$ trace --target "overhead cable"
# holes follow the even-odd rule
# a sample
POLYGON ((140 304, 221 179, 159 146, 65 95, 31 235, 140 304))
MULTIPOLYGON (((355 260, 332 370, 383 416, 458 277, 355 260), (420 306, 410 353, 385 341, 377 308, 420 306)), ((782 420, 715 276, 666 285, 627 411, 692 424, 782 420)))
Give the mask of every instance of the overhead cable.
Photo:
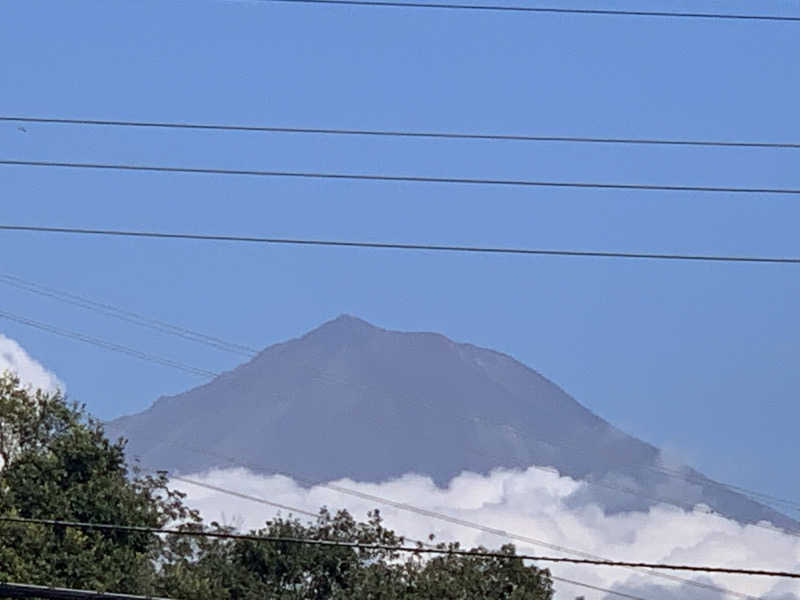
POLYGON ((619 591, 601 587, 578 581, 562 577, 555 576, 550 574, 551 579, 580 587, 613 595, 631 600, 645 600, 643 597, 619 591))
POLYGON ((1 581, 0 586, 0 598, 27 598, 61 600, 169 600, 148 595, 148 596, 124 594, 94 590, 88 590, 7 582, 1 581))
POLYGON ((289 511, 290 513, 301 514, 314 518, 318 518, 318 514, 305 510, 244 493, 188 478, 180 475, 169 474, 169 479, 180 481, 195 486, 222 493, 243 499, 267 505, 276 508, 289 511))
POLYGON ((84 119, 44 117, 0 116, 0 122, 17 122, 37 124, 64 124, 71 125, 194 130, 328 135, 461 140, 571 143, 680 146, 777 149, 800 149, 800 143, 784 142, 748 141, 697 139, 680 139, 580 136, 511 134, 464 132, 337 128, 270 126, 178 122, 84 119))
POLYGON ((783 571, 762 569, 748 569, 701 565, 602 560, 582 558, 562 557, 496 552, 401 546, 395 545, 275 536, 264 536, 217 531, 202 531, 186 529, 157 528, 138 526, 31 518, 0 516, 0 521, 14 523, 35 524, 83 529, 91 529, 174 535, 193 537, 205 537, 259 542, 313 545, 328 547, 343 547, 347 548, 471 557, 472 558, 513 559, 530 560, 536 562, 563 563, 612 567, 641 568, 655 570, 670 570, 800 579, 800 572, 783 571))
POLYGON ((0 231, 9 231, 68 234, 94 236, 129 237, 241 243, 260 243, 264 244, 339 247, 397 250, 492 254, 553 256, 570 257, 635 259, 694 261, 739 263, 800 264, 800 257, 779 257, 761 256, 631 252, 501 247, 383 242, 266 237, 216 234, 204 234, 134 230, 100 229, 4 224, 0 224, 0 231))
POLYGON ((215 377, 220 373, 188 365, 166 358, 136 350, 132 348, 82 334, 78 332, 60 328, 5 311, 0 309, 0 317, 31 327, 68 338, 73 339, 105 349, 124 354, 146 361, 177 369, 195 375, 206 377, 215 377))
POLYGON ((800 188, 741 187, 733 186, 708 186, 600 182, 486 178, 442 177, 435 176, 356 173, 245 169, 235 169, 200 167, 188 167, 123 163, 90 163, 67 161, 42 161, 2 159, 0 165, 13 166, 144 172, 267 177, 356 181, 379 181, 384 182, 527 187, 595 189, 641 191, 659 191, 717 193, 800 195, 800 188))
POLYGON ((767 15, 732 13, 697 12, 681 11, 655 11, 612 9, 569 8, 544 6, 540 7, 519 5, 446 3, 434 2, 413 2, 394 0, 383 1, 375 0, 256 0, 263 3, 304 4, 320 5, 428 9, 439 9, 467 11, 526 13, 542 13, 599 16, 653 17, 660 18, 730 20, 793 22, 800 22, 800 16, 767 15))
POLYGON ((63 302, 164 333, 177 336, 187 340, 207 345, 217 349, 248 357, 252 357, 259 353, 257 349, 242 345, 229 342, 216 337, 146 316, 105 303, 99 302, 80 296, 29 281, 13 275, 0 273, 0 283, 63 302))

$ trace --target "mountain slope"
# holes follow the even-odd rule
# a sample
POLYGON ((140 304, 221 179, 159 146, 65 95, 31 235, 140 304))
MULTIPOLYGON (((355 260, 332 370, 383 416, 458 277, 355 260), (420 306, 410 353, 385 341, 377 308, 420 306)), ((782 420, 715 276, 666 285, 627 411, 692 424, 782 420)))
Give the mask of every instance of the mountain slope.
POLYGON ((719 486, 692 470, 684 467, 677 477, 664 474, 658 449, 620 431, 579 404, 555 384, 507 355, 468 344, 456 343, 439 334, 387 331, 345 314, 302 337, 271 346, 245 364, 187 392, 159 399, 144 412, 109 423, 109 433, 129 438, 129 454, 140 457, 143 465, 188 473, 237 464, 262 472, 284 472, 308 483, 346 477, 367 481, 379 481, 411 472, 430 475, 441 486, 463 470, 484 473, 496 467, 554 466, 562 474, 597 482, 586 490, 609 511, 644 508, 661 497, 689 507, 700 502, 742 522, 770 521, 781 527, 798 528, 794 521, 739 494, 719 486))

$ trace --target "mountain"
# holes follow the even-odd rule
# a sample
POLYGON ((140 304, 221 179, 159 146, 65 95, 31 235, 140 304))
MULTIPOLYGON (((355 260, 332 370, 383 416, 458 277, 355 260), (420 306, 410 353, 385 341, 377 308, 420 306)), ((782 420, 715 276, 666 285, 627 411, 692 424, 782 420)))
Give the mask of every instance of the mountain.
POLYGON ((387 331, 345 314, 296 339, 268 347, 250 361, 182 394, 160 398, 144 412, 117 419, 108 425, 109 433, 129 438, 129 455, 138 456, 144 465, 187 473, 240 464, 263 473, 284 472, 307 483, 348 477, 363 481, 380 481, 411 472, 430 475, 439 486, 464 470, 485 473, 496 467, 523 468, 534 465, 553 467, 566 476, 596 482, 585 490, 610 512, 644 508, 663 498, 687 507, 700 503, 741 522, 770 521, 777 526, 800 530, 797 522, 686 467, 664 467, 658 449, 621 431, 581 405, 553 382, 508 355, 469 344, 455 342, 437 333, 387 331))

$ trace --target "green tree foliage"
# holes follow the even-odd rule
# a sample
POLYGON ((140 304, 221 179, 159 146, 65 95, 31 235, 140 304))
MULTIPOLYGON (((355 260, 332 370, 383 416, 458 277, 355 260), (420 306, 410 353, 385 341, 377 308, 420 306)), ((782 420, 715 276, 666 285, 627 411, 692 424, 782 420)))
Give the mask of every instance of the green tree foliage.
MULTIPOLYGON (((392 549, 361 549, 297 544, 290 542, 262 542, 251 540, 205 540, 190 542, 184 537, 174 537, 169 540, 174 557, 162 570, 162 593, 176 597, 211 597, 223 600, 253 600, 267 598, 286 600, 313 599, 355 600, 463 600, 479 598, 494 600, 550 600, 553 595, 548 571, 525 565, 515 554, 513 545, 503 546, 498 553, 508 556, 492 558, 446 554, 431 558, 425 554, 400 553, 392 549)), ((277 518, 266 523, 266 527, 250 533, 255 536, 344 541, 397 547, 405 543, 403 539, 384 527, 378 511, 370 512, 367 522, 356 522, 346 510, 332 514, 323 508, 315 522, 306 524, 291 518, 277 518)), ((439 545, 440 549, 460 550, 458 544, 439 545)))
MULTIPOLYGON (((67 402, 60 393, 49 394, 24 388, 13 375, 0 375, 0 513, 22 517, 159 527, 177 519, 191 520, 197 517, 184 506, 181 495, 168 489, 166 474, 149 475, 131 474, 126 465, 123 441, 112 443, 105 437, 101 424, 87 415, 82 406, 67 402)), ((157 536, 145 533, 133 533, 0 523, 0 580, 135 593, 148 593, 155 585, 155 562, 162 552, 161 541, 157 536)))
MULTIPOLYGON (((197 600, 313 599, 444 600, 483 598, 494 600, 551 600, 552 592, 549 572, 524 564, 509 544, 498 551, 508 556, 489 559, 451 554, 434 557, 394 551, 406 541, 384 526, 378 510, 369 514, 366 522, 357 522, 346 510, 332 514, 323 508, 315 521, 305 524, 294 518, 278 517, 250 534, 258 536, 343 541, 386 545, 389 549, 362 549, 252 540, 221 539, 49 526, 0 522, 0 580, 197 600)), ((186 529, 228 531, 215 523, 205 527, 196 513, 185 506, 182 494, 169 489, 166 474, 146 475, 126 467, 123 441, 111 442, 105 437, 102 425, 76 404, 67 402, 62 396, 23 388, 14 376, 0 375, 0 514, 34 518, 154 527, 175 526, 186 529)), ((457 544, 439 548, 458 550, 457 544)))

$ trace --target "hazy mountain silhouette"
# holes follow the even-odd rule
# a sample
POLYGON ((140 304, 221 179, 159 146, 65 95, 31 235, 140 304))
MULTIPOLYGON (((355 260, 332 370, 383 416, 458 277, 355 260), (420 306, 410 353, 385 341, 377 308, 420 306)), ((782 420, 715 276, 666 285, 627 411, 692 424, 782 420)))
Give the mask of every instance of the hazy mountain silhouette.
POLYGON ((464 470, 484 473, 496 467, 552 466, 565 475, 597 482, 584 491, 611 511, 643 508, 663 498, 689 507, 702 502, 718 512, 744 522, 768 520, 781 527, 799 528, 795 521, 740 494, 720 486, 687 467, 668 467, 672 477, 665 474, 658 449, 622 432, 582 406, 555 384, 506 354, 454 341, 435 333, 412 333, 383 330, 355 317, 343 315, 294 340, 270 346, 247 363, 183 394, 158 399, 150 408, 138 414, 117 419, 108 426, 110 434, 129 437, 129 454, 141 457, 142 464, 187 473, 236 464, 266 473, 283 472, 305 479, 305 483, 348 477, 364 481, 380 481, 411 472, 430 475, 441 486, 464 470))

